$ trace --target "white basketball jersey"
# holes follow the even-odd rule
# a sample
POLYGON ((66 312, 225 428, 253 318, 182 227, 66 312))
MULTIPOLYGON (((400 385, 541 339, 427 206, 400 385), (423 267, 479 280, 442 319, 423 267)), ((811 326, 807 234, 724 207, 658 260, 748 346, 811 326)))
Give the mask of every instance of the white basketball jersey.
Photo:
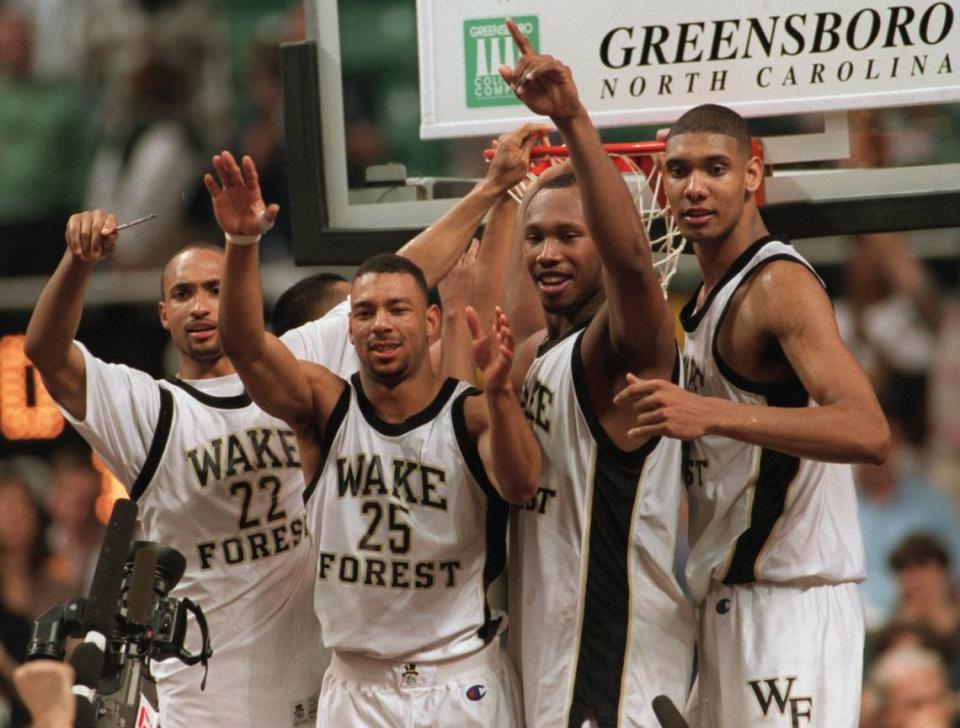
POLYGON ((307 489, 308 521, 318 542, 315 605, 327 647, 368 657, 410 662, 441 660, 477 651, 496 635, 501 618, 493 618, 486 603, 486 587, 504 568, 507 507, 494 490, 466 428, 463 401, 477 391, 454 379, 447 379, 434 400, 424 410, 397 425, 380 420, 362 389, 359 376, 354 374, 329 421, 323 447, 328 456, 307 489))
MULTIPOLYGON (((761 581, 788 582, 800 580, 824 583, 864 580, 865 564, 851 466, 812 461, 712 434, 685 444, 684 475, 689 495, 691 552, 687 563, 687 583, 696 602, 703 601, 712 580, 732 585, 761 581)), ((788 244, 766 237, 756 242, 733 263, 698 311, 696 305, 699 289, 680 313, 686 336, 684 351, 685 388, 696 393, 743 403, 784 407, 814 406, 801 383, 767 384, 752 382, 737 374, 719 356, 716 340, 734 292, 760 267, 774 260, 791 260, 812 270, 807 262, 788 244)))
MULTIPOLYGON (((269 416, 249 400, 237 375, 187 382, 176 380, 157 382, 141 371, 100 361, 83 349, 87 376, 87 417, 81 422, 68 418, 121 480, 139 506, 143 538, 176 548, 187 560, 186 572, 170 596, 188 597, 202 607, 208 621, 213 650, 205 692, 200 690, 203 668, 186 666, 174 659, 152 664, 158 683, 162 724, 165 728, 280 727, 311 725, 322 677, 319 628, 311 609, 314 563, 302 498, 304 485, 294 433, 281 421, 269 416)), ((198 626, 190 619, 187 648, 199 652, 198 626)))
POLYGON ((657 726, 651 703, 655 695, 666 694, 678 705, 685 704, 692 671, 695 626, 692 611, 673 575, 681 487, 679 441, 656 438, 632 453, 620 450, 603 429, 591 405, 580 349, 583 330, 571 334, 535 359, 525 379, 522 404, 544 454, 541 482, 535 498, 512 513, 510 579, 510 648, 522 677, 527 726, 579 726, 592 717, 598 726, 657 726))
POLYGON ((319 319, 304 324, 285 333, 280 339, 294 355, 299 359, 320 364, 341 377, 346 377, 360 369, 355 347, 349 340, 350 299, 347 299, 336 306, 319 319))

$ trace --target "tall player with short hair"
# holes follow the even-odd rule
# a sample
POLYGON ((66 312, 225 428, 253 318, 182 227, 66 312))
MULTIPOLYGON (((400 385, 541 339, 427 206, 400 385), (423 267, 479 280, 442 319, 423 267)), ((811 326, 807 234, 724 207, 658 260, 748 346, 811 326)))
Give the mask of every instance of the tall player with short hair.
POLYGON ((172 595, 190 598, 204 607, 214 650, 205 691, 201 692, 202 672, 172 660, 152 663, 158 682, 161 723, 167 728, 300 726, 315 704, 323 673, 319 633, 311 613, 313 553, 308 545, 301 472, 294 434, 283 422, 266 414, 252 402, 221 347, 218 329, 219 298, 224 252, 211 246, 192 246, 176 254, 164 267, 159 315, 180 355, 177 375, 162 381, 127 366, 105 363, 73 339, 82 315, 84 289, 97 262, 111 253, 119 239, 116 217, 99 210, 72 215, 67 225, 65 256, 41 294, 27 330, 26 351, 61 410, 138 502, 144 537, 178 549, 187 560, 187 569, 172 595))
POLYGON ((688 585, 701 610, 699 701, 701 726, 825 725, 848 728, 858 725, 863 633, 863 608, 857 585, 866 573, 850 462, 881 462, 889 446, 889 431, 867 377, 841 341, 824 283, 792 246, 768 234, 754 195, 761 181, 762 163, 751 154, 746 122, 734 112, 718 105, 703 105, 686 112, 670 129, 665 155, 666 195, 683 236, 693 244, 704 282, 680 313, 685 333, 685 389, 660 378, 635 379, 618 398, 639 410, 631 435, 641 438, 663 436, 685 440, 684 472, 689 495, 691 551, 687 567, 688 585))
POLYGON ((325 680, 318 712, 318 726, 405 726, 425 719, 440 726, 520 726, 519 695, 509 662, 499 651, 499 622, 486 603, 485 588, 502 566, 507 501, 524 503, 535 489, 540 466, 540 453, 509 383, 513 339, 501 313, 496 318, 493 347, 487 347, 474 317, 475 362, 483 369, 486 389, 483 395, 458 380, 441 378, 430 366, 427 341, 439 326, 439 310, 429 303, 424 275, 416 265, 397 255, 375 256, 358 269, 351 289, 349 331, 361 368, 347 382, 320 366, 299 360, 264 330, 256 242, 278 208, 263 205, 252 160, 245 156, 241 166, 227 152, 214 158, 219 184, 208 174, 205 179, 218 221, 228 237, 223 326, 225 345, 254 399, 296 431, 308 489, 309 524, 318 548, 316 607, 326 645, 335 653, 325 680))
POLYGON ((571 163, 546 171, 524 197, 516 240, 547 319, 547 327, 518 346, 515 384, 545 457, 537 495, 515 514, 510 566, 511 647, 522 675, 527 726, 656 726, 652 698, 664 693, 682 704, 686 699, 693 669, 694 615, 673 575, 680 495, 680 443, 657 436, 638 441, 625 436, 633 411, 613 405, 613 397, 625 384, 627 371, 679 381, 680 364, 671 315, 656 275, 644 227, 627 186, 602 146, 597 132, 580 100, 569 69, 551 56, 537 55, 512 21, 506 21, 522 53, 516 68, 500 71, 531 111, 550 116, 568 145, 571 163))

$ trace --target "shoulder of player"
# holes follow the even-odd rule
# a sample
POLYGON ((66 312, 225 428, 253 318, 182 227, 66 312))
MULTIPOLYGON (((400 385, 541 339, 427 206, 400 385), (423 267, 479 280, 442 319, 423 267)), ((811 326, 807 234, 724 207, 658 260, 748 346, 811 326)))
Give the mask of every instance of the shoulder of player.
POLYGON ((741 290, 738 303, 738 315, 748 314, 771 329, 777 329, 794 321, 803 320, 818 311, 828 311, 832 317, 832 311, 827 293, 821 282, 811 270, 799 260, 779 259, 765 264, 752 274, 741 290))
POLYGON ((341 378, 322 365, 307 361, 300 360, 299 364, 309 385, 312 397, 312 407, 303 409, 301 421, 298 426, 306 430, 312 430, 322 426, 333 413, 344 392, 349 386, 347 381, 341 378))
POLYGON ((511 372, 511 380, 515 390, 519 393, 522 388, 527 372, 537 355, 540 343, 544 341, 546 334, 546 328, 542 328, 531 335, 515 346, 511 372))
POLYGON ((542 328, 516 345, 513 360, 513 370, 521 370, 525 374, 529 366, 536 357, 539 346, 544 340, 546 336, 546 328, 542 328))
POLYGON ((473 437, 475 437, 485 431, 489 425, 489 416, 486 401, 487 393, 482 390, 475 390, 471 392, 467 389, 467 395, 461 394, 456 396, 463 397, 463 411, 464 421, 468 433, 473 437))

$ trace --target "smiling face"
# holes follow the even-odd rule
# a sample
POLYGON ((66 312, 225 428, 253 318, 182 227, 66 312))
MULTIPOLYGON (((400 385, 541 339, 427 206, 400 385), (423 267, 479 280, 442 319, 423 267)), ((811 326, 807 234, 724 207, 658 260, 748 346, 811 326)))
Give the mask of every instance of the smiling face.
POLYGON ((745 207, 754 205, 753 196, 762 181, 762 165, 757 157, 748 157, 733 136, 715 132, 688 132, 669 137, 666 148, 664 167, 664 185, 668 201, 681 233, 688 240, 695 243, 719 242, 728 238, 737 227, 748 222, 744 216, 745 207))
POLYGON ((585 222, 579 192, 576 186, 553 188, 547 186, 536 191, 525 207, 522 223, 524 261, 537 289, 542 306, 546 312, 573 320, 593 302, 602 297, 602 271, 600 259, 585 222))
POLYGON ((363 273, 354 280, 351 294, 350 337, 365 372, 382 384, 393 385, 413 376, 425 362, 428 367, 428 338, 434 337, 439 329, 439 309, 435 306, 429 305, 419 285, 412 275, 404 273, 371 273, 363 273))
POLYGON ((192 248, 177 255, 167 264, 163 276, 163 300, 159 305, 161 325, 168 330, 175 345, 183 355, 198 362, 211 363, 223 357, 218 327, 220 285, 224 264, 224 254, 216 249, 192 248))

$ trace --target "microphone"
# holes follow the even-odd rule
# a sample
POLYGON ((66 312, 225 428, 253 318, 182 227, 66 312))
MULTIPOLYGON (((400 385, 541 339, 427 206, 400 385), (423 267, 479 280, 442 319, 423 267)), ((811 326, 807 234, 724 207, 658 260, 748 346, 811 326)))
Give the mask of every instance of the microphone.
POLYGON ((116 502, 108 524, 92 580, 88 602, 84 609, 82 622, 84 631, 95 631, 106 637, 111 636, 120 596, 123 576, 128 551, 134 532, 138 511, 136 503, 128 499, 121 499, 116 502))
POLYGON ((157 552, 151 549, 141 548, 136 551, 127 596, 127 623, 142 629, 149 625, 149 616, 153 605, 154 583, 157 565, 157 552))
POLYGON ((689 726, 671 700, 666 695, 657 695, 652 702, 652 708, 662 728, 689 728, 689 726))
POLYGON ((75 696, 76 708, 75 728, 95 728, 98 717, 98 713, 95 700, 96 690, 100 680, 104 662, 104 644, 99 644, 96 639, 78 644, 71 657, 70 662, 75 672, 75 684, 72 691, 75 696))

